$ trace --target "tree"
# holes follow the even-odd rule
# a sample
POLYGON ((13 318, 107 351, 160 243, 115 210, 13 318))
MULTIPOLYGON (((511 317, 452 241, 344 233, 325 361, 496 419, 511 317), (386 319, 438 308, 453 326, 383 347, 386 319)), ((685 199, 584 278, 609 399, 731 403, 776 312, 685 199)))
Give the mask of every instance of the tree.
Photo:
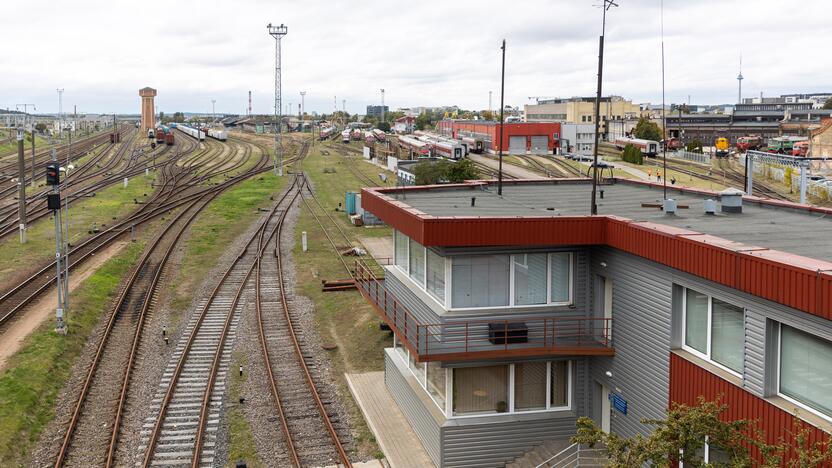
POLYGON ((661 131, 658 125, 646 117, 640 117, 638 122, 633 132, 635 138, 641 139, 658 141, 662 139, 661 131))
POLYGON ((473 180, 479 178, 479 174, 471 160, 467 159, 463 159, 456 162, 457 163, 448 164, 448 168, 446 176, 447 180, 451 183, 460 183, 466 180, 473 180))
POLYGON ((643 155, 640 149, 632 144, 627 144, 624 149, 622 153, 622 159, 626 162, 640 165, 643 164, 643 155))
POLYGON ((493 112, 489 110, 485 110, 487 111, 483 111, 482 114, 481 113, 483 119, 489 121, 493 120, 494 118, 493 112))
POLYGON ((173 115, 172 120, 175 122, 183 122, 185 121, 185 117, 183 112, 175 112, 173 115))
POLYGON ((376 126, 378 127, 377 128, 385 132, 389 132, 391 128, 391 125, 387 122, 379 122, 376 126))
POLYGON ((447 162, 443 161, 437 161, 435 162, 427 161, 416 165, 414 169, 415 183, 417 185, 433 185, 442 182, 445 175, 447 162))
POLYGON ((425 112, 416 117, 415 121, 415 125, 417 130, 423 130, 428 127, 433 125, 431 117, 427 112, 425 112))
POLYGON ((159 114, 159 119, 160 123, 167 123, 171 120, 168 118, 166 119, 164 112, 160 111, 159 114))
POLYGON ((703 145, 702 141, 698 139, 694 139, 686 145, 686 151, 690 152, 699 153, 701 154, 703 151, 703 145))
POLYGON ((662 420, 642 420, 643 424, 653 425, 654 429, 648 436, 638 435, 632 438, 625 438, 612 433, 607 433, 597 427, 590 418, 582 417, 577 422, 578 429, 571 441, 592 446, 599 444, 605 445, 611 468, 623 468, 649 464, 655 466, 669 466, 675 461, 682 461, 686 467, 724 466, 739 467, 751 467, 751 461, 747 444, 755 441, 746 434, 752 433, 750 423, 745 420, 726 422, 720 418, 728 406, 717 401, 709 402, 700 397, 699 404, 695 406, 674 404, 668 412, 667 417, 662 420), (705 465, 703 458, 706 437, 710 446, 718 446, 732 460, 726 465, 714 464, 705 465))
POLYGON ((774 444, 767 444, 765 434, 757 428, 754 422, 746 420, 725 421, 724 416, 728 406, 720 403, 719 397, 714 401, 706 401, 701 395, 696 406, 690 406, 674 403, 665 419, 657 420, 642 419, 642 423, 653 426, 654 430, 646 436, 640 434, 628 439, 611 433, 606 433, 596 426, 590 418, 578 418, 576 435, 572 438, 572 442, 594 446, 600 444, 604 446, 611 468, 621 468, 644 465, 663 467, 674 466, 679 460, 687 467, 729 467, 733 468, 759 466, 766 468, 817 468, 828 465, 832 457, 832 442, 812 441, 810 429, 795 416, 787 438, 781 438, 774 444), (706 464, 703 459, 706 439, 712 451, 717 449, 728 458, 729 462, 710 461, 706 464), (758 449, 761 460, 751 460, 750 448, 758 449))
POLYGON ((828 99, 827 99, 822 108, 827 110, 832 109, 832 97, 828 99))
POLYGON ((41 133, 45 132, 47 128, 46 124, 42 122, 40 122, 35 125, 35 130, 41 133))

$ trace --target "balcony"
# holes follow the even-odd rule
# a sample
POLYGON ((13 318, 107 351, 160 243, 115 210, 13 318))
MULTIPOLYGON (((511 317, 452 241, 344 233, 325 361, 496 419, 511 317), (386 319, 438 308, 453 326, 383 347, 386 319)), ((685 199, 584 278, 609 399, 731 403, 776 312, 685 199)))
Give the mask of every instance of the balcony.
POLYGON ((518 317, 507 320, 485 320, 453 321, 438 323, 423 323, 384 287, 382 280, 360 259, 356 262, 355 277, 357 288, 394 332, 403 345, 416 355, 420 362, 453 360, 458 361, 518 357, 615 355, 609 339, 611 319, 602 318, 561 316, 544 318, 536 317, 518 317))

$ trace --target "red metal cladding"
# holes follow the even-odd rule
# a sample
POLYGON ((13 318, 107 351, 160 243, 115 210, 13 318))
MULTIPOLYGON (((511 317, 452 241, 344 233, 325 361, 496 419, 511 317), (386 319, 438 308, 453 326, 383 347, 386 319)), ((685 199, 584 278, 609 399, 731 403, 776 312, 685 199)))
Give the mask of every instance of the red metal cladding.
MULTIPOLYGON (((670 357, 670 402, 688 405, 696 405, 700 396, 709 401, 719 400, 728 407, 723 416, 724 421, 743 420, 755 421, 757 427, 764 432, 765 441, 769 444, 777 444, 781 439, 793 443, 795 416, 727 381, 715 375, 674 353, 670 357)), ((822 430, 800 420, 799 427, 809 429, 809 443, 829 440, 829 435, 822 430)), ((760 452, 753 448, 750 454, 760 461, 760 452)), ((795 456, 793 449, 786 456, 790 458, 795 456)))
MULTIPOLYGON (((697 232, 649 222, 639 222, 615 216, 469 217, 437 217, 427 215, 409 206, 404 195, 401 201, 391 197, 392 189, 364 189, 362 199, 365 208, 399 231, 426 246, 473 246, 606 245, 759 297, 832 320, 832 263, 740 243, 697 232)), ((462 190, 475 187, 482 181, 450 186, 411 187, 404 190, 405 194, 410 191, 456 188, 462 190)))

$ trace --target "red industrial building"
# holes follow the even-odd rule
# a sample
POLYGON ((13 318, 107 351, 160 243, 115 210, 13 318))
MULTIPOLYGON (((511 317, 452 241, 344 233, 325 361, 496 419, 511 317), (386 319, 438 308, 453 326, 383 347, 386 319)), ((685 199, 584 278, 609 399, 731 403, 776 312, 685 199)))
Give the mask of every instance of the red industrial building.
MULTIPOLYGON (((561 124, 554 122, 543 123, 533 122, 504 123, 502 146, 504 152, 511 154, 552 154, 558 146, 561 135, 561 124)), ((437 129, 440 133, 458 139, 465 137, 475 137, 482 138, 486 143, 486 149, 496 153, 499 149, 500 123, 488 121, 447 119, 438 122, 437 129)))
MULTIPOLYGON (((664 202, 659 184, 617 179, 602 187, 598 215, 589 215, 591 184, 585 180, 509 181, 498 196, 494 182, 472 181, 466 184, 363 189, 362 206, 394 228, 395 265, 385 266, 383 279, 358 264, 357 286, 395 333, 394 346, 385 350, 385 384, 436 466, 537 466, 541 459, 553 467, 564 453, 575 455, 580 447, 570 442, 578 416, 592 417, 602 429, 630 438, 652 430, 643 420, 661 419, 673 403, 696 405, 700 397, 727 405, 724 420, 748 419, 768 444, 787 443, 785 459, 795 461, 795 427, 806 429, 807 443, 828 443, 832 429, 832 281, 831 210, 749 196, 730 190, 721 193, 677 187, 668 188, 668 196, 677 203, 664 202)), ((705 441, 704 462, 725 462, 726 453, 705 441)), ((750 446, 751 457, 760 462, 760 451, 750 446)))

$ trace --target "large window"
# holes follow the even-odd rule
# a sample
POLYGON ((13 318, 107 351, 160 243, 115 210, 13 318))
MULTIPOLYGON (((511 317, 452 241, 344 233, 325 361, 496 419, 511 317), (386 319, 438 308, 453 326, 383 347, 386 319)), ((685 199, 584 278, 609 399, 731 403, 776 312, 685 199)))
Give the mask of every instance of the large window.
POLYGON ((453 369, 453 414, 500 413, 508 411, 509 378, 509 365, 504 365, 464 368, 453 369))
POLYGON ((408 248, 408 237, 398 231, 394 231, 394 249, 395 265, 399 266, 403 270, 407 271, 408 248))
POLYGON ((742 308, 714 298, 691 289, 685 289, 684 300, 684 348, 737 374, 741 374, 743 369, 744 341, 744 312, 742 308))
POLYGON ((566 361, 551 362, 550 377, 550 408, 559 407, 564 407, 569 406, 569 388, 570 362, 566 361))
POLYGON ((409 243, 409 276, 421 285, 424 286, 425 282, 425 248, 417 242, 411 239, 409 243))
POLYGON ((446 380, 446 369, 442 367, 440 362, 431 361, 426 364, 426 389, 443 411, 445 406, 446 380))
POLYGON ((569 304, 572 300, 572 286, 573 254, 566 252, 505 255, 479 255, 457 256, 452 258, 451 277, 451 308, 461 308, 523 306, 554 304, 569 304))
POLYGON ((805 405, 827 416, 832 418, 832 342, 814 336, 786 325, 780 325, 779 394, 805 405))
POLYGON ((547 254, 528 254, 514 255, 514 303, 518 305, 547 304, 547 254))
POLYGON ((440 302, 444 304, 445 298, 445 259, 428 248, 426 252, 427 261, 426 286, 427 291, 434 295, 440 302))
POLYGON ((529 362, 515 364, 514 375, 514 385, 515 407, 515 411, 536 410, 546 409, 547 362, 529 362))
POLYGON ((509 305, 509 255, 474 255, 454 257, 452 261, 452 307, 457 308, 505 306, 509 305))

